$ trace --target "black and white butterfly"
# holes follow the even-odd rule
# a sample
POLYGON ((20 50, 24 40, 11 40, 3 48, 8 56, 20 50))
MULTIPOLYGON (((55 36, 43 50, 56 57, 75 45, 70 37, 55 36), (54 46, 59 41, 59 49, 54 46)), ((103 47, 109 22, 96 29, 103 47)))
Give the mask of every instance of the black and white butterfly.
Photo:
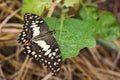
POLYGON ((34 14, 28 13, 26 13, 24 17, 24 23, 23 30, 20 34, 18 40, 18 42, 24 45, 24 49, 23 52, 28 55, 30 55, 34 59, 41 63, 44 63, 51 72, 55 74, 54 75, 59 72, 61 68, 62 60, 61 53, 58 45, 55 39, 52 34, 56 31, 50 31, 47 24, 46 23, 41 17, 34 14))

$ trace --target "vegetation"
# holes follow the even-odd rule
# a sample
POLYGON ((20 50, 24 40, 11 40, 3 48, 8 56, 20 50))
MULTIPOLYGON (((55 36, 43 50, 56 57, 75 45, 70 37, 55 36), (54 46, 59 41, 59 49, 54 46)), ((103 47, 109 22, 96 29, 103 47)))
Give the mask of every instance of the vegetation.
POLYGON ((14 80, 59 80, 119 80, 120 76, 119 63, 120 40, 119 39, 120 36, 119 21, 120 16, 117 14, 120 14, 119 12, 120 6, 118 6, 119 0, 115 0, 115 3, 111 0, 106 0, 102 2, 102 0, 93 0, 89 1, 85 0, 63 0, 65 1, 57 0, 53 0, 53 2, 50 0, 23 0, 22 2, 18 0, 8 0, 4 1, 1 1, 0 6, 0 23, 1 21, 0 28, 0 78, 4 80, 9 80, 7 79, 14 80), (35 61, 31 62, 32 59, 27 56, 26 56, 21 52, 22 48, 17 42, 18 35, 21 31, 23 26, 23 17, 25 13, 33 13, 42 16, 48 25, 50 29, 51 30, 55 30, 56 32, 54 35, 58 42, 60 47, 63 60, 63 64, 61 72, 56 76, 52 76, 51 73, 48 74, 46 67, 40 64, 36 64, 35 61), (106 6, 102 6, 105 4, 111 6, 111 4, 114 6, 110 11, 111 8, 106 9, 105 10, 106 6))

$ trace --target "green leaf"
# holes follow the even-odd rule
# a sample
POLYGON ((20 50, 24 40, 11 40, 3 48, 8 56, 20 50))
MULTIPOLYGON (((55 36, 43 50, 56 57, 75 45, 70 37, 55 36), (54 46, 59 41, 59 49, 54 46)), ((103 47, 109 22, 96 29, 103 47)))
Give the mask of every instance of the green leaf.
POLYGON ((21 14, 24 15, 26 13, 34 13, 40 15, 41 15, 42 11, 43 13, 44 8, 49 8, 52 2, 51 0, 23 0, 22 9, 21 14))
POLYGON ((111 41, 116 39, 120 35, 120 31, 117 21, 115 17, 112 13, 108 12, 103 12, 105 13, 100 12, 94 7, 83 7, 80 12, 80 18, 78 19, 81 19, 85 22, 92 22, 94 26, 95 25, 96 25, 95 32, 92 34, 97 38, 103 38, 105 40, 111 41))
POLYGON ((109 27, 118 25, 117 21, 115 17, 112 13, 108 12, 104 12, 106 13, 101 13, 98 15, 100 19, 98 20, 100 21, 98 21, 101 26, 104 27, 108 26, 109 27), (104 20, 104 21, 103 22, 103 20, 104 20))
POLYGON ((69 7, 71 7, 75 5, 73 4, 77 4, 81 1, 79 0, 64 0, 64 6, 69 7))
POLYGON ((100 37, 108 41, 110 41, 114 40, 118 38, 120 34, 120 30, 119 26, 115 17, 112 13, 108 12, 104 13, 99 14, 99 19, 97 23, 98 25, 98 32, 95 34, 100 35, 100 37))
POLYGON ((56 31, 55 37, 57 40, 59 44, 61 51, 63 60, 64 59, 74 57, 78 55, 79 54, 79 50, 85 47, 95 47, 96 43, 95 39, 91 36, 92 32, 94 31, 93 28, 94 27, 96 26, 91 26, 91 23, 87 23, 80 20, 76 19, 69 18, 64 20, 62 24, 61 22, 63 21, 61 21, 56 18, 48 18, 46 19, 45 19, 48 24, 50 28, 51 29, 55 29, 56 31))
POLYGON ((91 7, 85 7, 81 8, 80 13, 79 12, 80 17, 84 20, 89 20, 87 21, 96 20, 98 18, 98 14, 99 14, 96 8, 92 6, 93 7, 89 6, 91 7))

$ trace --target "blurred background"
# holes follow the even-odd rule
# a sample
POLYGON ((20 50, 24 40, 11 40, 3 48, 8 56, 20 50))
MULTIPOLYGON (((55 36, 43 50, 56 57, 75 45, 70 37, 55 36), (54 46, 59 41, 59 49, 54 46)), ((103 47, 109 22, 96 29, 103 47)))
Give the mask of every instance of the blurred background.
MULTIPOLYGON (((115 40, 111 41, 106 41, 102 39, 96 39, 96 47, 92 48, 83 48, 79 51, 79 55, 75 57, 65 59, 62 64, 62 68, 60 72, 57 76, 52 76, 52 74, 48 72, 45 66, 34 61, 33 60, 22 53, 22 46, 17 42, 18 36, 18 34, 22 31, 23 25, 23 17, 22 15, 26 12, 24 11, 20 11, 25 7, 22 7, 25 0, 24 1, 20 0, 0 0, 0 80, 120 80, 120 35, 117 36, 115 40)), ((87 3, 88 5, 92 5, 102 12, 106 12, 107 11, 111 12, 114 16, 118 25, 118 29, 119 29, 120 21, 120 0, 83 0, 83 2, 83 3, 87 3)), ((81 4, 75 4, 74 5, 74 1, 68 0, 70 1, 67 1, 72 3, 72 7, 71 5, 67 3, 65 8, 69 9, 69 11, 67 15, 72 16, 71 17, 76 17, 78 14, 78 12, 81 8, 81 4), (70 15, 74 14, 74 16, 70 15)), ((40 14, 43 16, 47 16, 45 15, 49 12, 49 8, 42 11, 45 11, 40 14)), ((56 11, 55 13, 59 12, 61 9, 57 3, 57 6, 54 11, 56 11)), ((75 2, 82 1, 82 0, 76 0, 75 2)), ((53 14, 58 17, 59 15, 60 14, 57 15, 53 14)), ((63 4, 65 3, 61 2, 59 3, 63 4)), ((53 0, 54 3, 55 0, 53 0)), ((114 29, 113 32, 115 32, 114 29)), ((108 21, 109 23, 109 18, 108 21)))

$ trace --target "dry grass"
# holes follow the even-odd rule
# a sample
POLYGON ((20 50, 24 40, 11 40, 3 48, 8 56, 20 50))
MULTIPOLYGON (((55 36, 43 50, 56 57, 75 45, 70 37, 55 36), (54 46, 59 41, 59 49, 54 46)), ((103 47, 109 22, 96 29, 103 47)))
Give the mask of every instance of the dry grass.
MULTIPOLYGON (((5 0, 0 0, 0 80, 120 80, 120 64, 119 66, 120 58, 120 52, 115 52, 113 51, 111 52, 105 49, 105 48, 98 44, 96 48, 89 49, 85 48, 86 49, 81 50, 80 55, 74 58, 63 61, 62 69, 60 73, 56 76, 52 76, 52 75, 50 72, 49 75, 45 66, 34 62, 32 62, 32 58, 29 58, 29 56, 25 56, 25 55, 21 53, 22 48, 19 44, 18 46, 17 40, 19 32, 21 32, 23 19, 20 15, 21 2, 18 0, 9 0, 3 1, 5 0)), ((116 45, 119 47, 120 47, 120 43, 117 42, 119 41, 115 41, 116 45)), ((49 16, 51 14, 50 12, 49 16)))

